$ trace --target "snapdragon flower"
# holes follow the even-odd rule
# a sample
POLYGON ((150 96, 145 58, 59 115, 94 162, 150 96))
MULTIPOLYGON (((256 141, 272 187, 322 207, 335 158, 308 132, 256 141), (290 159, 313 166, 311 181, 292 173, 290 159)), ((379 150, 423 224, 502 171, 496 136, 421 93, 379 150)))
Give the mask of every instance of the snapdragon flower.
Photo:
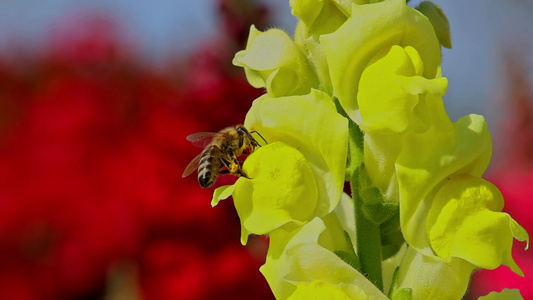
POLYGON ((378 289, 362 274, 357 271, 348 263, 357 264, 354 253, 352 257, 344 256, 344 261, 336 254, 344 251, 353 253, 352 240, 341 233, 353 230, 353 217, 343 217, 344 209, 349 208, 353 209, 353 202, 349 196, 344 195, 337 209, 323 218, 316 217, 308 223, 291 231, 279 229, 271 233, 269 249, 265 263, 260 269, 269 283, 276 298, 281 299, 303 299, 312 291, 317 291, 318 295, 330 292, 339 297, 348 297, 345 299, 386 299, 385 295, 378 289), (334 236, 340 233, 343 236, 334 236))
POLYGON ((267 234, 282 226, 300 226, 317 216, 324 216, 333 210, 340 200, 344 184, 348 134, 348 121, 337 113, 334 104, 327 94, 313 89, 308 95, 275 98, 265 95, 255 100, 245 119, 245 126, 253 130, 257 130, 269 144, 262 146, 248 157, 243 165, 243 169, 249 178, 241 177, 231 186, 223 186, 215 191, 212 205, 217 205, 218 201, 233 195, 235 206, 241 220, 242 229, 241 242, 245 244, 249 234, 267 234), (280 115, 280 110, 288 113, 280 115))
POLYGON ((248 178, 240 177, 234 185, 221 187, 214 191, 212 205, 232 195, 241 223, 241 242, 245 245, 249 234, 269 235, 270 243, 266 261, 261 270, 277 299, 302 299, 311 295, 318 297, 327 293, 339 299, 429 299, 437 297, 460 299, 466 291, 471 273, 478 268, 492 269, 502 265, 508 266, 517 274, 523 275, 510 253, 514 240, 529 242, 529 234, 509 215, 502 212, 503 198, 496 187, 482 178, 492 155, 492 144, 485 119, 478 115, 466 115, 454 123, 448 118, 442 99, 449 85, 440 68, 441 46, 451 47, 448 22, 440 7, 425 1, 416 9, 407 6, 404 0, 366 1, 344 0, 291 0, 292 13, 300 18, 293 41, 284 31, 273 29, 261 33, 252 26, 247 48, 236 54, 234 64, 244 67, 250 85, 266 88, 266 94, 255 100, 244 122, 246 127, 261 134, 266 142, 246 159, 242 167, 248 178), (342 193, 345 179, 351 181, 351 197, 342 193))
POLYGON ((358 124, 362 122, 359 110, 358 95, 361 75, 373 58, 383 49, 393 45, 410 46, 418 52, 424 65, 423 76, 431 79, 437 76, 440 63, 440 54, 439 43, 432 26, 428 19, 421 13, 416 10, 405 5, 405 0, 389 0, 377 3, 361 5, 353 4, 351 8, 351 17, 334 32, 320 37, 320 41, 326 54, 333 86, 335 93, 348 116, 358 124))

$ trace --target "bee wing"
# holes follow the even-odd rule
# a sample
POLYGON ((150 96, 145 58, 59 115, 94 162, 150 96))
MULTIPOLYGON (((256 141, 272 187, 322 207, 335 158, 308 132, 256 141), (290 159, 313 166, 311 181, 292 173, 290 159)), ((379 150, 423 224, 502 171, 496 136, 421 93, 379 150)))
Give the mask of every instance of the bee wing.
POLYGON ((199 132, 190 135, 185 138, 189 141, 195 146, 200 148, 204 148, 209 145, 214 137, 221 136, 225 136, 225 134, 224 133, 216 132, 199 132))
POLYGON ((184 171, 182 175, 182 178, 184 178, 188 176, 196 170, 198 170, 197 169, 203 153, 201 153, 195 157, 187 166, 184 171))

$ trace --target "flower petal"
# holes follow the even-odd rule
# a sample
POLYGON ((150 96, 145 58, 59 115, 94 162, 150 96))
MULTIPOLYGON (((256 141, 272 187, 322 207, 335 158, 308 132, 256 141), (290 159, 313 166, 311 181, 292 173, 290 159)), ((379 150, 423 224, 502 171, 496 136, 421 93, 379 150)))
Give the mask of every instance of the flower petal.
POLYGON ((446 259, 452 256, 462 258, 479 267, 487 269, 494 269, 503 264, 507 264, 516 273, 523 276, 523 274, 512 258, 511 250, 514 238, 530 241, 524 229, 513 220, 508 214, 500 212, 504 206, 503 198, 499 190, 489 182, 477 177, 466 175, 456 175, 445 182, 436 195, 429 213, 427 221, 427 229, 432 248, 440 258, 446 259))
MULTIPOLYGON (((318 195, 315 176, 305 158, 299 151, 280 142, 274 142, 260 148, 247 158, 243 166, 243 170, 252 179, 241 178, 235 183, 234 203, 243 226, 247 232, 260 235, 268 233, 288 223, 300 225, 313 218, 317 204, 318 195)), ((240 241, 246 244, 246 239, 240 241)))
POLYGON ((260 271, 268 282, 271 289, 277 299, 285 299, 293 293, 295 289, 295 285, 285 280, 284 276, 287 271, 286 265, 287 257, 284 251, 296 245, 309 243, 317 245, 319 236, 325 229, 325 224, 318 218, 316 218, 303 226, 291 231, 281 228, 275 231, 270 234, 270 240, 268 252, 265 264, 260 267, 260 271))
POLYGON ((224 200, 228 198, 233 194, 235 187, 235 185, 224 185, 226 186, 221 186, 216 189, 213 193, 211 204, 212 207, 216 206, 222 200, 224 200))
POLYGON ((478 300, 523 300, 523 298, 520 293, 521 292, 517 289, 504 289, 500 292, 490 292, 488 295, 479 297, 478 300))
POLYGON ((430 112, 416 107, 422 102, 419 106, 426 105, 425 101, 443 101, 439 99, 423 97, 426 93, 441 96, 445 93, 447 86, 447 80, 441 77, 433 79, 427 79, 421 76, 424 69, 423 62, 417 51, 411 46, 402 47, 397 45, 382 48, 373 58, 361 75, 358 97, 358 101, 361 117, 361 129, 367 132, 383 132, 400 133, 405 131, 409 128, 420 131, 434 125, 436 121, 444 120, 449 122, 447 118, 440 117, 436 118, 427 118, 426 113, 446 115, 444 109, 434 109, 430 112))
POLYGON ((412 299, 461 299, 467 290, 469 279, 472 272, 476 267, 468 262, 461 259, 454 258, 447 262, 445 262, 437 258, 424 255, 414 249, 409 247, 400 265, 396 279, 392 288, 392 295, 396 291, 404 289, 411 289, 412 295, 412 299))
POLYGON ((298 17, 306 26, 307 37, 311 35, 319 35, 333 32, 346 21, 347 17, 341 7, 337 6, 335 2, 330 0, 322 0, 318 1, 314 0, 290 0, 290 4, 292 9, 291 12, 294 16, 298 17))
POLYGON ((334 103, 328 95, 318 90, 312 90, 310 94, 303 96, 296 96, 273 98, 265 95, 255 100, 245 119, 245 126, 251 130, 257 130, 269 143, 280 141, 298 150, 307 160, 315 175, 319 200, 316 215, 320 217, 326 215, 334 209, 340 200, 344 185, 348 137, 348 120, 337 113, 334 103))

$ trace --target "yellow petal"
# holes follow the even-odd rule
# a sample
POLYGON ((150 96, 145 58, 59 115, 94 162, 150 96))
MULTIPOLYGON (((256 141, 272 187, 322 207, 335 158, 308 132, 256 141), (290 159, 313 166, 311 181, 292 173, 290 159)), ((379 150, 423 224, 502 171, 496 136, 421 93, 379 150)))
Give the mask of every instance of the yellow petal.
MULTIPOLYGON (((266 234, 288 223, 302 224, 313 218, 316 208, 318 196, 315 177, 306 159, 299 151, 280 142, 274 142, 260 148, 247 158, 242 168, 251 179, 241 178, 236 184, 234 194, 234 202, 237 212, 246 231, 250 233, 259 235, 266 234)), ((246 239, 241 241, 245 245, 246 239)))
POLYGON ((500 191, 491 183, 480 178, 468 175, 456 175, 445 182, 436 195, 427 219, 427 229, 432 249, 443 259, 454 257, 462 258, 481 268, 494 269, 502 264, 506 264, 516 273, 523 276, 522 272, 512 258, 511 253, 514 237, 529 242, 529 237, 523 228, 519 225, 507 214, 501 212, 504 204, 500 191))

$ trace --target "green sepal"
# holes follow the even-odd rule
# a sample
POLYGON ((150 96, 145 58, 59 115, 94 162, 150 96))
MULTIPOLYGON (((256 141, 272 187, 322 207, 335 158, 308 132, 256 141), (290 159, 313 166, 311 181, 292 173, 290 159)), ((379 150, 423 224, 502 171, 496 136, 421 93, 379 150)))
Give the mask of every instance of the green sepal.
POLYGON ((364 203, 363 207, 363 211, 366 218, 372 222, 377 224, 381 224, 386 221, 399 212, 399 207, 398 203, 385 203, 381 194, 378 188, 374 187, 370 187, 362 189, 361 194, 364 203))
POLYGON ((410 288, 402 288, 398 289, 397 287, 398 283, 397 282, 399 274, 399 267, 397 267, 394 272, 393 275, 391 286, 388 293, 388 298, 392 300, 411 300, 412 298, 412 289, 410 288))
POLYGON ((412 289, 410 288, 403 288, 398 290, 392 295, 391 300, 411 300, 412 298, 412 289))
POLYGON ((397 290, 397 283, 399 271, 399 267, 396 267, 392 275, 391 284, 388 291, 387 297, 390 299, 392 298, 392 294, 397 290))
POLYGON ((336 255, 346 263, 356 270, 360 269, 360 264, 358 259, 355 253, 354 252, 350 253, 346 251, 334 251, 335 255, 336 255))
POLYGON ((423 1, 415 8, 427 17, 431 23, 434 28, 435 32, 440 44, 444 47, 450 49, 452 48, 450 32, 450 27, 449 22, 446 16, 443 12, 441 8, 433 3, 428 1, 423 1))
POLYGON ((364 134, 356 123, 351 120, 346 113, 339 102, 338 98, 332 97, 334 102, 338 113, 348 119, 348 155, 346 163, 346 170, 345 177, 346 181, 351 180, 356 169, 360 167, 363 162, 364 158, 363 152, 364 146, 364 134))
POLYGON ((356 186, 358 187, 356 191, 351 191, 358 193, 362 200, 362 210, 365 217, 374 224, 381 224, 399 212, 399 203, 385 203, 382 195, 378 188, 372 186, 364 164, 360 163, 358 168, 355 169, 353 178, 357 178, 356 186))
POLYGON ((382 259, 385 260, 397 254, 401 248, 405 241, 401 232, 401 229, 399 221, 399 210, 398 213, 380 225, 381 236, 382 252, 382 259))
POLYGON ((349 233, 346 231, 344 231, 345 238, 350 247, 348 247, 352 250, 350 252, 346 251, 342 251, 340 250, 334 251, 335 254, 345 262, 358 271, 361 267, 359 259, 359 258, 355 252, 355 249, 351 240, 349 233))
POLYGON ((336 108, 337 112, 338 113, 348 119, 349 119, 349 117, 342 107, 342 106, 339 101, 337 97, 332 97, 334 103, 336 108))

